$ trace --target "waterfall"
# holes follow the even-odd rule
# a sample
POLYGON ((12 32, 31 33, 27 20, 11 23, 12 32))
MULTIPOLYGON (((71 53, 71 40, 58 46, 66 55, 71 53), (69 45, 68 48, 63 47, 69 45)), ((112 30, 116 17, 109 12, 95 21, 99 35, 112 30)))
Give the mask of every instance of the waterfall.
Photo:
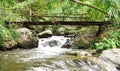
POLYGON ((66 51, 69 51, 71 49, 61 48, 67 41, 68 40, 69 40, 71 39, 63 36, 51 36, 53 37, 45 38, 40 38, 39 41, 37 51, 43 51, 44 54, 54 55, 62 53, 66 51))
POLYGON ((50 47, 51 48, 52 47, 56 48, 60 48, 65 44, 68 39, 71 39, 63 36, 53 36, 49 38, 45 38, 39 39, 39 41, 38 48, 42 48, 43 46, 43 48, 50 47))

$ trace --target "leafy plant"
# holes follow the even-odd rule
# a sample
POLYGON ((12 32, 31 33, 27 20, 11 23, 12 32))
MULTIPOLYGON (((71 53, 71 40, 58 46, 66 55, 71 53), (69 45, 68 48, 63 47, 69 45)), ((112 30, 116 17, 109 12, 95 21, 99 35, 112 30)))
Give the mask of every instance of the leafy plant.
POLYGON ((120 22, 119 24, 120 20, 120 0, 102 0, 101 3, 103 5, 103 9, 108 13, 109 18, 111 21, 112 23, 113 21, 114 25, 119 26, 120 22))
POLYGON ((18 44, 14 41, 17 41, 18 36, 19 36, 17 32, 16 33, 15 29, 8 29, 4 24, 3 20, 0 19, 0 46, 5 47, 9 45, 8 43, 12 41, 13 42, 16 44, 18 44))
POLYGON ((96 47, 94 48, 99 49, 105 50, 104 49, 116 48, 120 46, 120 39, 119 41, 120 37, 119 34, 120 36, 120 30, 118 31, 113 31, 109 33, 109 37, 107 38, 105 38, 101 40, 97 43, 95 43, 96 47))

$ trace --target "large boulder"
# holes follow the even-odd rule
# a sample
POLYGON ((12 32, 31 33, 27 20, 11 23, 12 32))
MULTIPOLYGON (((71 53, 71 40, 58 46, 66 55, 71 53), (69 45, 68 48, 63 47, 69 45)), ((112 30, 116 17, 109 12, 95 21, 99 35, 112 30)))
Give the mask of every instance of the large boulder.
POLYGON ((104 64, 109 68, 113 68, 112 69, 108 71, 116 71, 120 70, 120 49, 110 49, 108 50, 104 50, 100 56, 101 57, 99 57, 104 64))
POLYGON ((52 31, 51 30, 48 30, 44 31, 40 33, 37 34, 39 38, 45 38, 53 36, 52 35, 52 31))
POLYGON ((21 28, 17 29, 18 33, 20 33, 20 35, 19 39, 18 44, 24 48, 33 48, 38 46, 38 41, 34 34, 28 29, 26 28, 21 28))
POLYGON ((72 51, 65 53, 68 55, 75 55, 73 56, 79 55, 80 57, 79 58, 83 59, 81 60, 80 60, 78 64, 81 64, 79 66, 81 67, 82 71, 87 71, 85 70, 90 71, 120 71, 120 49, 111 49, 107 50, 104 50, 100 56, 98 58, 88 54, 90 53, 82 50, 83 51, 72 51))

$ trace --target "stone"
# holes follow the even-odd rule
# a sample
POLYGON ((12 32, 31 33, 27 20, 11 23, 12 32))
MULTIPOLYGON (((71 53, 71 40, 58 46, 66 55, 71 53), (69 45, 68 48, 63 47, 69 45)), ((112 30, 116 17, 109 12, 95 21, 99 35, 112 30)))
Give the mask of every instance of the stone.
POLYGON ((114 67, 114 70, 109 70, 111 71, 115 71, 120 70, 120 49, 116 49, 118 48, 114 49, 104 50, 100 56, 99 57, 101 60, 102 61, 106 64, 105 65, 109 67, 109 68, 113 67, 112 68, 114 67))
POLYGON ((101 55, 100 54, 100 58, 107 58, 114 62, 115 63, 120 65, 120 49, 111 49, 103 51, 101 55))
POLYGON ((52 31, 51 30, 47 30, 45 31, 44 31, 40 33, 37 34, 39 38, 47 38, 52 36, 52 31))
POLYGON ((18 43, 14 40, 8 40, 10 41, 3 42, 3 45, 0 49, 3 50, 9 50, 14 49, 17 44, 18 43))
POLYGON ((80 56, 82 58, 87 57, 91 57, 93 55, 91 53, 85 50, 74 50, 64 53, 67 55, 80 56))
POLYGON ((38 40, 30 30, 26 28, 21 28, 17 29, 17 30, 20 35, 19 39, 18 44, 24 48, 33 48, 38 46, 38 40))

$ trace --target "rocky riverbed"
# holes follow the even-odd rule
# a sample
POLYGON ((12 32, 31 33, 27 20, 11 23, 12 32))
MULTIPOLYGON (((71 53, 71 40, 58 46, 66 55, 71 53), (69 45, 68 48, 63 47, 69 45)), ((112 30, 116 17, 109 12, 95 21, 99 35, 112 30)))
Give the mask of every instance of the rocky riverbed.
POLYGON ((120 49, 113 49, 105 50, 98 56, 94 56, 91 51, 83 49, 76 49, 70 48, 73 42, 72 43, 71 39, 63 36, 52 36, 52 32, 50 30, 46 31, 42 31, 44 32, 38 34, 35 36, 29 29, 25 28, 19 28, 18 31, 20 34, 20 36, 18 44, 21 47, 26 49, 15 49, 11 51, 0 51, 0 71, 120 71, 120 53, 120 49), (43 38, 38 38, 38 36, 41 37, 45 37, 43 38), (68 48, 65 48, 63 47, 67 47, 68 48), (28 49, 31 48, 33 49, 28 49), (38 48, 35 48, 36 47, 38 48))
POLYGON ((6 52, 0 51, 0 71, 119 71, 120 69, 120 53, 120 49, 113 49, 105 50, 97 57, 93 55, 92 54, 89 50, 83 50, 67 48, 61 48, 61 44, 62 46, 67 40, 67 38, 58 36, 54 36, 54 38, 44 38, 39 40, 39 43, 37 48, 27 49, 17 49, 10 51, 4 51, 6 52), (43 41, 45 42, 42 42, 43 41))

